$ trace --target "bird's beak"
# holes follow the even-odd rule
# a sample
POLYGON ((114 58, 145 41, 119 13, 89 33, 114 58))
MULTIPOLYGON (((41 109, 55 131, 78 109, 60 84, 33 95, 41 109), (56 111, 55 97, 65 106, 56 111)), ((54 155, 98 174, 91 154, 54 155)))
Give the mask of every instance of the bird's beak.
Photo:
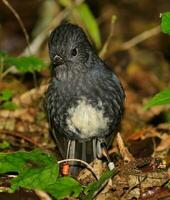
POLYGON ((63 58, 57 55, 54 57, 54 61, 55 65, 59 66, 60 65, 64 63, 63 58))

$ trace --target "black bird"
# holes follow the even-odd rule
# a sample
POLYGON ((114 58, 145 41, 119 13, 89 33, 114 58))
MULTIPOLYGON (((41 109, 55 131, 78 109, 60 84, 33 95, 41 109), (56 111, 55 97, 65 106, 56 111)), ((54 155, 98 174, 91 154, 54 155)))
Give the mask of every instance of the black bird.
POLYGON ((117 77, 96 54, 82 29, 79 26, 71 24, 62 24, 52 31, 49 40, 49 53, 52 65, 50 83, 46 95, 46 107, 50 128, 63 158, 78 158, 89 162, 96 158, 102 156, 101 149, 101 144, 106 141, 107 145, 115 135, 115 130, 120 121, 123 111, 124 91, 117 77))

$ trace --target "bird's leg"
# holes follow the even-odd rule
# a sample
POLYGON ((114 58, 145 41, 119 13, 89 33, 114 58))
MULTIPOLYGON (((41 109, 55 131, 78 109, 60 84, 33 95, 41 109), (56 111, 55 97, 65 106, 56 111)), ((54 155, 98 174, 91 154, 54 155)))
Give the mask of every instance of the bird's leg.
POLYGON ((66 159, 70 158, 69 157, 70 150, 71 140, 68 140, 67 149, 66 159))
POLYGON ((86 159, 86 143, 84 143, 86 142, 82 143, 82 155, 81 156, 82 160, 86 161, 87 157, 86 159))
POLYGON ((97 138, 97 142, 98 156, 99 158, 103 156, 107 159, 109 169, 112 170, 116 167, 115 166, 113 162, 112 162, 108 153, 108 151, 105 139, 103 138, 99 138, 98 140, 97 138))
MULTIPOLYGON (((67 150, 66 159, 75 158, 75 140, 68 140, 67 150)), ((70 166, 68 162, 64 162, 64 163, 62 167, 62 174, 65 175, 69 175, 70 171, 71 171, 70 166)), ((74 163, 71 163, 71 165, 74 165, 74 163)))
POLYGON ((93 146, 93 153, 94 161, 97 157, 97 147, 96 149, 97 144, 96 139, 94 139, 92 140, 93 146))
POLYGON ((66 159, 71 158, 75 158, 75 140, 70 140, 68 141, 67 152, 66 159))

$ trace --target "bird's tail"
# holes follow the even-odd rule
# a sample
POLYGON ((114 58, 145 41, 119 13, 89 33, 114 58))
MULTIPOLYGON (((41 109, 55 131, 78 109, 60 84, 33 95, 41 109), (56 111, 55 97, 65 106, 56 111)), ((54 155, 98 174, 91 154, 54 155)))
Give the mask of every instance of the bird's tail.
MULTIPOLYGON (((62 135, 57 134, 57 138, 55 132, 54 134, 52 134, 54 138, 61 157, 61 159, 77 159, 82 160, 88 163, 89 163, 96 159, 96 158, 101 159, 103 159, 109 162, 109 157, 107 157, 107 153, 105 151, 111 144, 113 140, 113 136, 112 136, 108 138, 93 139, 88 141, 84 141, 70 140, 66 138, 62 135)), ((77 174, 84 166, 80 163, 75 160, 76 161, 69 162, 70 166, 71 166, 70 169, 72 174, 77 174)))

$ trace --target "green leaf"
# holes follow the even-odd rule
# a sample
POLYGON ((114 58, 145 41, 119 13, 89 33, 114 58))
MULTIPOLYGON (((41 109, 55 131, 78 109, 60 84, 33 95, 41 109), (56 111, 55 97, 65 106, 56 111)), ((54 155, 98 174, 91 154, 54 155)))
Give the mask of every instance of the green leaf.
POLYGON ((87 4, 83 3, 80 4, 75 7, 75 8, 79 15, 81 19, 84 24, 84 25, 87 29, 89 33, 97 48, 100 48, 101 46, 101 42, 100 33, 96 20, 87 4))
POLYGON ((4 141, 0 143, 0 149, 4 150, 5 149, 9 148, 10 147, 10 143, 8 141, 4 140, 2 140, 4 141))
POLYGON ((97 190, 98 192, 103 186, 104 184, 105 186, 106 181, 116 174, 118 172, 115 170, 111 171, 107 171, 103 173, 99 180, 94 182, 95 183, 90 183, 87 187, 84 192, 86 192, 84 193, 88 195, 83 199, 85 200, 89 200, 93 199, 93 197, 97 190))
POLYGON ((0 51, 0 59, 5 59, 8 55, 6 52, 2 51, 0 51))
POLYGON ((4 153, 0 153, 0 173, 6 173, 13 172, 18 173, 18 176, 10 180, 11 186, 9 191, 14 191, 21 187, 28 189, 39 189, 49 193, 52 196, 58 199, 64 198, 70 196, 78 197, 82 191, 82 187, 77 181, 70 177, 59 177, 59 167, 56 161, 53 157, 46 154, 39 150, 34 150, 30 152, 22 152, 10 153, 6 154, 4 153))
MULTIPOLYGON (((0 173, 4 173, 13 172, 21 173, 25 170, 31 168, 40 168, 45 167, 49 165, 56 165, 56 161, 55 160, 53 157, 46 154, 39 150, 34 150, 30 152, 19 151, 14 153, 0 153, 0 173)), ((58 176, 59 170, 58 168, 56 176, 58 176)))
POLYGON ((165 122, 170 122, 170 111, 165 112, 163 114, 163 118, 165 122))
POLYGON ((62 177, 57 179, 57 180, 54 184, 50 185, 46 188, 46 191, 52 195, 54 197, 58 199, 63 199, 64 197, 75 196, 73 197, 78 197, 80 194, 82 190, 82 186, 75 180, 71 177, 67 177, 69 176, 65 177, 62 177))
POLYGON ((43 189, 48 186, 47 185, 55 183, 59 173, 59 168, 54 158, 46 154, 39 150, 34 150, 31 152, 19 152, 7 154, 3 153, 0 154, 0 173, 5 173, 14 172, 19 174, 17 177, 12 179, 11 182, 11 187, 12 191, 14 191, 20 187, 23 187, 29 189, 43 189))
POLYGON ((11 181, 11 189, 14 191, 20 187, 26 188, 29 189, 38 189, 45 190, 45 189, 49 184, 53 184, 56 182, 58 169, 58 165, 56 164, 45 167, 30 168, 26 170, 24 170, 24 172, 15 178, 14 177, 11 181))
POLYGON ((161 14, 161 30, 163 33, 170 34, 170 11, 162 13, 161 14))
POLYGON ((152 107, 159 105, 170 104, 170 89, 167 89, 158 93, 148 101, 148 102, 144 107, 145 111, 146 110, 152 107))
POLYGON ((11 99, 12 95, 12 91, 7 89, 6 90, 2 90, 0 96, 0 100, 5 101, 7 101, 11 99))
POLYGON ((42 60, 34 56, 25 56, 21 57, 10 57, 6 60, 6 64, 9 66, 15 66, 19 71, 24 73, 27 72, 41 71, 46 65, 45 64, 42 60))
POLYGON ((10 110, 17 110, 15 109, 19 108, 19 106, 13 102, 9 101, 5 101, 7 102, 2 103, 0 106, 1 109, 10 110))
POLYGON ((3 72, 9 67, 7 66, 6 65, 6 60, 10 57, 6 52, 0 51, 0 62, 1 68, 2 66, 1 72, 3 72))
POLYGON ((1 109, 14 110, 18 108, 18 105, 17 105, 11 101, 10 100, 12 97, 12 91, 10 90, 2 90, 1 94, 0 95, 0 101, 2 101, 0 107, 1 109))

